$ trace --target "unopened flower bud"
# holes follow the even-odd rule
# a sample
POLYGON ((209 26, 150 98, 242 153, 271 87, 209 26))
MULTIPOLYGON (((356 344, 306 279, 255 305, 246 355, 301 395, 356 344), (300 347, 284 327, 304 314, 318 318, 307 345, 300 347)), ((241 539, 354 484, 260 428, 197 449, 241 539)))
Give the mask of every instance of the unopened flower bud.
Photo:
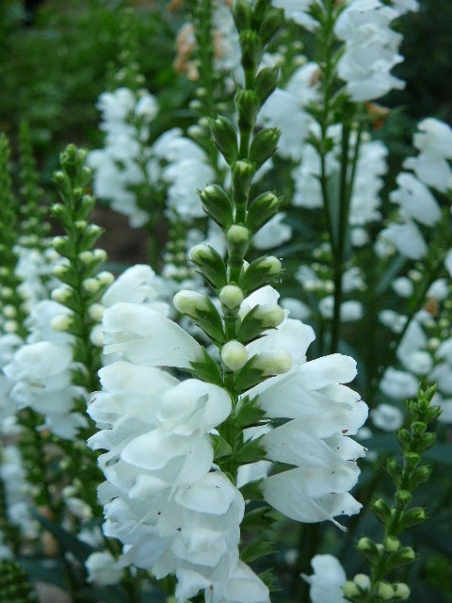
POLYGON ((51 300, 55 301, 64 305, 72 295, 72 291, 70 287, 63 285, 51 291, 51 300))
POLYGON ((394 536, 389 535, 385 537, 383 542, 384 548, 387 552, 393 552, 398 551, 401 545, 400 540, 394 536))
POLYGON ((361 573, 362 574, 356 574, 353 579, 353 582, 359 587, 360 591, 364 591, 365 592, 371 589, 371 581, 369 576, 361 573))
POLYGON ((291 368, 293 363, 291 355, 287 352, 283 350, 277 350, 273 351, 269 351, 260 353, 254 363, 255 367, 262 371, 264 376, 272 376, 287 373, 291 368))
POLYGON ((107 286, 111 285, 114 281, 115 279, 113 274, 107 271, 101 271, 97 276, 98 281, 99 281, 102 286, 107 286))
POLYGON ((274 304, 274 305, 269 304, 267 305, 259 305, 254 312, 254 318, 260 321, 262 327, 267 328, 274 328, 281 324, 285 317, 285 313, 282 307, 278 305, 274 304))
POLYGON ((3 312, 4 317, 8 319, 15 318, 17 314, 17 312, 16 308, 12 305, 9 304, 4 306, 3 310, 2 314, 3 312))
POLYGON ((99 262, 105 262, 107 258, 107 254, 105 250, 97 248, 93 252, 94 259, 99 262))
POLYGON ((223 347, 221 351, 221 358, 224 363, 229 369, 233 371, 237 371, 241 369, 246 363, 248 358, 248 354, 245 346, 235 340, 233 340, 226 343, 223 347))
POLYGON ((177 311, 181 314, 190 316, 194 316, 199 312, 204 312, 208 311, 210 307, 208 298, 204 295, 195 291, 185 290, 181 290, 173 297, 173 303, 177 311))
POLYGON ((410 589, 407 584, 403 583, 395 583, 394 582, 393 587, 395 591, 395 598, 399 600, 407 600, 410 595, 410 589))
POLYGON ((361 595, 361 592, 357 584, 353 581, 349 580, 350 581, 346 581, 342 588, 344 594, 347 599, 351 599, 360 595, 361 595))
POLYGON ((87 278, 82 282, 82 286, 85 292, 91 294, 96 294, 99 290, 101 286, 101 284, 97 278, 87 278))
POLYGON ((88 310, 88 314, 91 319, 97 322, 99 322, 102 320, 104 311, 105 311, 105 307, 101 304, 99 304, 95 303, 90 306, 88 310))
POLYGON ((244 298, 244 294, 240 287, 233 285, 227 285, 222 288, 219 294, 219 298, 223 306, 230 309, 238 308, 242 302, 244 298))
POLYGON ((66 314, 62 313, 52 318, 50 323, 53 330, 57 332, 67 332, 72 322, 72 318, 66 314))
POLYGON ((79 259, 85 264, 89 264, 93 261, 94 257, 94 255, 92 251, 84 251, 79 254, 79 259))
POLYGON ((3 324, 3 328, 5 333, 12 334, 17 332, 19 327, 17 321, 13 320, 6 320, 3 324))
POLYGON ((381 581, 377 583, 376 588, 376 592, 379 597, 384 601, 389 601, 393 598, 395 593, 394 589, 390 583, 383 581, 381 581))

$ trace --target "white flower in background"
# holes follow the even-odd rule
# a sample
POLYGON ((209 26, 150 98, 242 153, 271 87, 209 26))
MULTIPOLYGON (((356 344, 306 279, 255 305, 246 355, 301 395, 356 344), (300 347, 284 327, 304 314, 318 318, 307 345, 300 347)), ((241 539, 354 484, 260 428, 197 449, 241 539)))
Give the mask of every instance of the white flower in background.
POLYGON ((433 364, 433 360, 431 354, 426 350, 428 342, 427 336, 421 325, 420 317, 415 316, 410 322, 397 349, 397 357, 400 361, 405 369, 414 374, 420 376, 426 375, 432 370, 433 364))
POLYGON ((413 294, 414 290, 414 285, 412 280, 407 277, 402 277, 397 278, 392 282, 391 287, 400 297, 404 298, 408 298, 413 294))
POLYGON ((5 334, 0 336, 0 433, 4 419, 9 419, 15 415, 16 409, 15 405, 10 397, 10 392, 15 382, 11 380, 4 374, 2 369, 12 360, 14 354, 24 341, 16 334, 5 334))
POLYGON ((291 77, 285 89, 277 88, 267 100, 260 111, 258 119, 260 125, 276 127, 281 131, 277 152, 280 156, 298 161, 302 158, 304 142, 310 133, 310 129, 313 123, 313 118, 306 110, 307 106, 319 98, 315 77, 319 69, 317 64, 309 62, 297 69, 291 77))
POLYGON ((94 191, 97 197, 110 201, 112 208, 128 217, 131 227, 142 227, 149 220, 149 213, 138 207, 136 194, 134 190, 135 185, 146 184, 147 178, 152 181, 156 168, 147 145, 150 124, 158 113, 158 106, 155 98, 147 91, 141 90, 136 93, 124 86, 112 92, 105 92, 100 95, 97 106, 103 116, 100 129, 106 132, 105 147, 88 153, 87 164, 94 169, 94 191))
POLYGON ((53 271, 56 265, 61 262, 62 258, 53 248, 47 248, 43 251, 28 247, 17 245, 14 250, 18 256, 18 262, 15 271, 21 280, 18 290, 25 302, 28 312, 30 312, 38 302, 48 298, 50 292, 56 280, 53 276, 53 271))
POLYGON ((422 224, 428 226, 432 226, 437 223, 441 216, 440 208, 435 198, 426 186, 414 176, 406 171, 398 175, 396 180, 399 187, 394 191, 390 193, 390 199, 393 203, 397 203, 401 209, 401 213, 404 218, 413 219, 422 224))
POLYGON ((383 393, 390 398, 397 399, 405 399, 411 397, 416 397, 419 385, 419 381, 415 376, 408 372, 395 369, 389 366, 386 370, 380 383, 380 388, 383 393))
POLYGON ((452 171, 451 167, 447 160, 452 160, 452 130, 450 126, 443 122, 434 118, 427 118, 418 123, 418 132, 414 134, 413 140, 413 144, 421 152, 415 157, 409 157, 404 161, 403 166, 408 169, 412 169, 420 180, 427 185, 432 187, 443 193, 447 191, 450 186, 452 171))
POLYGON ((381 204, 380 193, 384 183, 382 177, 387 173, 387 166, 386 159, 388 152, 386 147, 382 141, 375 141, 369 140, 363 134, 359 150, 356 172, 351 199, 350 214, 350 224, 353 226, 362 226, 367 223, 380 220, 381 216, 379 209, 381 204))
MULTIPOLYGON (((344 322, 349 322, 359 320, 363 317, 363 307, 361 302, 354 300, 347 300, 342 302, 340 310, 340 320, 344 322)), ((333 319, 334 309, 334 297, 331 295, 321 299, 318 305, 319 310, 322 316, 329 319, 333 319)))
POLYGON ((381 231, 379 237, 393 244, 398 251, 403 255, 411 259, 419 259, 426 255, 428 248, 423 236, 419 228, 413 220, 408 219, 404 222, 391 224, 386 228, 381 231))
POLYGON ((419 10, 419 4, 418 0, 392 0, 391 4, 396 11, 401 15, 406 13, 410 11, 414 12, 419 10))
POLYGON ((279 212, 256 233, 253 238, 253 245, 258 249, 270 249, 281 245, 291 239, 292 233, 292 229, 289 225, 284 223, 283 221, 286 215, 284 212, 279 212))
POLYGON ((88 581, 101 585, 109 585, 116 584, 121 581, 123 570, 123 568, 118 566, 116 559, 109 552, 106 551, 102 552, 95 552, 90 555, 85 562, 85 566, 88 572, 88 581))
POLYGON ((382 310, 379 314, 379 319, 381 323, 385 326, 389 328, 395 333, 401 333, 404 328, 408 318, 407 316, 400 314, 391 309, 382 310))
POLYGON ((2 446, 0 457, 1 461, 0 466, 0 479, 3 485, 8 521, 18 527, 22 535, 27 539, 32 539, 36 538, 39 532, 39 525, 37 521, 32 518, 29 511, 32 499, 31 494, 31 486, 26 480, 26 476, 19 448, 13 444, 2 446))
POLYGON ((296 23, 302 26, 309 31, 315 31, 319 24, 316 20, 311 17, 308 11, 312 4, 322 5, 318 0, 273 0, 272 2, 273 6, 284 9, 286 18, 292 19, 296 23))
POLYGON ((399 12, 377 0, 354 0, 342 11, 337 20, 334 29, 335 33, 339 39, 345 42, 345 48, 337 66, 339 77, 346 82, 346 90, 353 102, 362 102, 378 99, 392 89, 402 89, 405 85, 403 81, 390 74, 391 69, 404 59, 398 52, 402 39, 401 35, 393 31, 390 27, 391 22, 399 16, 399 12))
POLYGON ((314 572, 311 576, 303 575, 304 580, 310 584, 310 598, 312 603, 346 603, 347 599, 345 599, 342 589, 346 581, 346 574, 344 569, 337 558, 329 554, 314 555, 311 561, 311 566, 314 572))
POLYGON ((393 433, 403 425, 403 414, 401 410, 395 406, 390 404, 380 403, 375 409, 371 410, 370 415, 374 425, 384 431, 391 432, 393 433))

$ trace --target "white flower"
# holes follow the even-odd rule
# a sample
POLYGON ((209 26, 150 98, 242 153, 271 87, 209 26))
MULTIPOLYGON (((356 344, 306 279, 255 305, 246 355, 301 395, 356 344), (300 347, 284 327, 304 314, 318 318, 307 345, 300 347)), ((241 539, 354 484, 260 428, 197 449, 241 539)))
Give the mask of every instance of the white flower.
POLYGON ((289 225, 282 222, 286 215, 284 212, 279 212, 256 233, 253 238, 253 244, 258 249, 269 249, 278 246, 291 239, 292 233, 292 229, 289 225))
POLYGON ((401 371, 390 367, 386 369, 386 370, 380 383, 380 390, 387 396, 394 399, 405 399, 411 397, 415 397, 417 394, 419 383, 417 379, 411 374, 405 371, 401 371))
POLYGON ((286 18, 290 18, 296 23, 301 25, 309 31, 314 31, 318 26, 318 22, 309 15, 308 10, 312 4, 317 4, 321 6, 320 0, 273 0, 272 4, 276 7, 284 9, 286 18))
POLYGON ((345 50, 338 63, 338 74, 340 78, 346 81, 346 89, 353 101, 358 102, 363 102, 379 98, 394 88, 399 89, 404 88, 404 82, 392 75, 390 71, 394 66, 403 60, 397 51, 403 37, 390 29, 390 24, 399 14, 396 10, 384 5, 378 0, 353 0, 341 13, 336 22, 334 30, 338 38, 345 41, 345 50))
POLYGON ((312 603, 345 603, 346 600, 343 594, 342 589, 346 581, 346 574, 338 559, 333 556, 328 554, 314 556, 311 561, 311 565, 315 573, 309 576, 301 575, 310 585, 310 598, 312 603))
POLYGON ((425 185, 411 174, 403 171, 397 178, 398 188, 390 194, 390 200, 395 203, 398 203, 402 209, 404 215, 415 219, 422 224, 428 226, 432 226, 437 223, 441 216, 440 208, 436 200, 425 185))
POLYGON ((123 570, 118 564, 114 557, 109 552, 105 551, 103 552, 94 552, 85 560, 85 566, 88 572, 88 581, 103 585, 110 585, 120 583, 123 570))
POLYGON ((403 423, 403 414, 400 409, 393 405, 383 403, 378 405, 375 409, 371 410, 370 415, 375 426, 385 431, 393 432, 400 428, 403 423))
POLYGON ((399 252, 403 255, 411 259, 419 259, 426 255, 428 249, 426 243, 422 234, 418 227, 413 220, 408 220, 403 223, 395 223, 382 230, 380 234, 382 238, 392 242, 399 252))

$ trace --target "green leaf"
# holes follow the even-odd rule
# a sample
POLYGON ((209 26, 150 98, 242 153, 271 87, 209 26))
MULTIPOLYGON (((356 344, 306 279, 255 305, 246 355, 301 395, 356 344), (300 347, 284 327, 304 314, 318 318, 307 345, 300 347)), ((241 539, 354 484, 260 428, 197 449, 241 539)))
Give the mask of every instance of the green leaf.
POLYGON ((223 387, 224 386, 222 377, 219 367, 213 358, 209 355, 205 349, 203 349, 203 360, 197 361, 191 363, 193 376, 203 381, 223 387))
POLYGON ((260 558, 268 555, 274 552, 275 545, 273 542, 265 541, 259 537, 253 541, 245 547, 240 556, 242 560, 246 563, 250 563, 260 558))

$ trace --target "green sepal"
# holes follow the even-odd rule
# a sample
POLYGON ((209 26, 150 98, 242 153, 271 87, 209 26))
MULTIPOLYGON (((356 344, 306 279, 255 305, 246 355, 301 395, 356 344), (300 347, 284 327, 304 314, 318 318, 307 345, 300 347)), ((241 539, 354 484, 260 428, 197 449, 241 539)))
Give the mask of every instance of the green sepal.
POLYGON ((214 359, 210 356, 204 348, 202 350, 203 356, 203 360, 191 362, 191 372, 194 377, 200 380, 223 387, 223 381, 219 366, 217 364, 214 359))
POLYGON ((242 273, 239 285, 242 289, 246 296, 262 286, 272 283, 280 278, 283 272, 280 260, 273 256, 262 256, 251 263, 246 270, 242 273))
POLYGON ((256 425, 263 419, 265 418, 265 411, 258 407, 257 404, 258 397, 251 398, 246 396, 237 403, 235 411, 235 415, 233 422, 236 427, 240 429, 256 425))
POLYGON ((401 447, 404 452, 408 452, 411 450, 413 439, 411 433, 405 428, 400 428, 396 433, 397 439, 401 447))
POLYGON ((235 164, 232 170, 232 181, 235 193, 236 202, 240 203, 245 203, 247 200, 247 195, 256 171, 254 164, 247 160, 238 160, 235 164))
POLYGON ((104 229, 94 224, 88 224, 84 231, 80 241, 80 251, 86 251, 91 249, 103 233, 104 229))
POLYGON ((394 498, 395 504, 397 509, 402 509, 406 508, 406 506, 410 504, 412 500, 412 493, 405 489, 398 489, 395 493, 394 498))
POLYGON ((377 564, 384 553, 383 547, 379 548, 369 537, 364 537, 359 540, 357 544, 357 548, 369 562, 373 565, 377 564))
POLYGON ((249 160, 255 164, 257 169, 258 169, 269 159, 273 156, 277 148, 280 136, 280 130, 277 128, 264 128, 255 135, 250 146, 249 160))
POLYGON ((258 30, 262 21, 267 13, 271 8, 271 0, 255 0, 253 8, 252 18, 251 25, 253 29, 258 30))
POLYGON ((204 188, 199 194, 204 210, 217 224, 224 229, 227 229, 233 222, 233 205, 231 199, 220 185, 212 184, 204 188))
POLYGON ((225 341, 225 335, 223 323, 220 315, 217 309, 208 296, 205 296, 205 302, 207 305, 207 309, 204 308, 200 309, 194 308, 192 312, 186 314, 191 318, 193 322, 209 336, 212 340, 214 342, 219 345, 223 345, 225 341))
POLYGON ((214 120, 210 120, 210 127, 213 140, 216 146, 223 156, 229 165, 233 164, 236 160, 238 155, 238 149, 237 132, 232 122, 227 118, 223 116, 219 116, 214 120))
POLYGON ((73 216, 72 212, 70 208, 61 203, 54 203, 50 208, 50 215, 54 218, 67 230, 69 230, 73 222, 73 216))
POLYGON ((234 386, 235 391, 242 392, 264 381, 267 377, 262 369, 255 367, 255 364, 258 359, 258 355, 255 355, 247 361, 247 362, 236 375, 234 386))
POLYGON ((241 322, 237 336, 237 340, 241 343, 245 345, 249 343, 259 337, 268 327, 262 324, 262 320, 254 316, 259 311, 259 305, 256 305, 249 311, 241 322))
POLYGON ((421 453, 431 448, 435 444, 436 438, 436 434, 432 432, 425 432, 421 437, 415 444, 414 442, 413 448, 415 448, 416 452, 421 453))
POLYGON ((280 205, 280 200, 275 195, 268 191, 268 192, 263 193, 254 199, 248 209, 246 220, 246 225, 251 231, 255 233, 271 219, 278 212, 280 205))
POLYGON ((66 236, 58 236, 53 238, 53 245, 58 254, 65 258, 72 259, 76 253, 75 246, 75 242, 71 239, 66 236))
POLYGON ((210 435, 213 446, 214 454, 214 459, 224 458, 231 455, 233 451, 231 446, 221 435, 217 434, 212 434, 210 435))
POLYGON ((263 435, 259 437, 245 442, 239 447, 234 451, 234 460, 240 465, 242 465, 257 462, 266 458, 266 454, 265 450, 261 447, 259 443, 263 436, 263 435))
POLYGON ((206 249, 196 248, 192 251, 191 260, 199 269, 200 274, 209 282, 214 289, 220 289, 227 284, 227 277, 226 266, 224 260, 216 250, 209 245, 205 245, 206 249))
POLYGON ((257 536, 254 540, 249 543, 240 553, 240 557, 242 561, 249 564, 256 560, 268 555, 274 553, 275 547, 275 543, 271 541, 265 540, 257 536))
MULTIPOLYGON (((249 482, 240 487, 239 489, 245 501, 251 500, 254 501, 264 501, 261 485, 263 481, 263 477, 261 479, 249 482)), ((241 526, 245 525, 248 514, 247 512, 241 526)))
POLYGON ((268 528, 274 523, 274 519, 272 516, 273 509, 272 509, 266 505, 263 505, 248 511, 248 509, 241 524, 241 530, 251 530, 262 529, 262 527, 268 528))
POLYGON ((273 93, 276 88, 279 78, 279 66, 275 66, 271 67, 266 67, 260 70, 257 74, 255 84, 255 91, 258 98, 261 106, 262 106, 269 96, 273 93))
POLYGON ((242 89, 237 91, 235 100, 238 116, 238 124, 240 131, 249 131, 253 128, 260 108, 260 104, 258 96, 254 91, 247 89, 242 89))

